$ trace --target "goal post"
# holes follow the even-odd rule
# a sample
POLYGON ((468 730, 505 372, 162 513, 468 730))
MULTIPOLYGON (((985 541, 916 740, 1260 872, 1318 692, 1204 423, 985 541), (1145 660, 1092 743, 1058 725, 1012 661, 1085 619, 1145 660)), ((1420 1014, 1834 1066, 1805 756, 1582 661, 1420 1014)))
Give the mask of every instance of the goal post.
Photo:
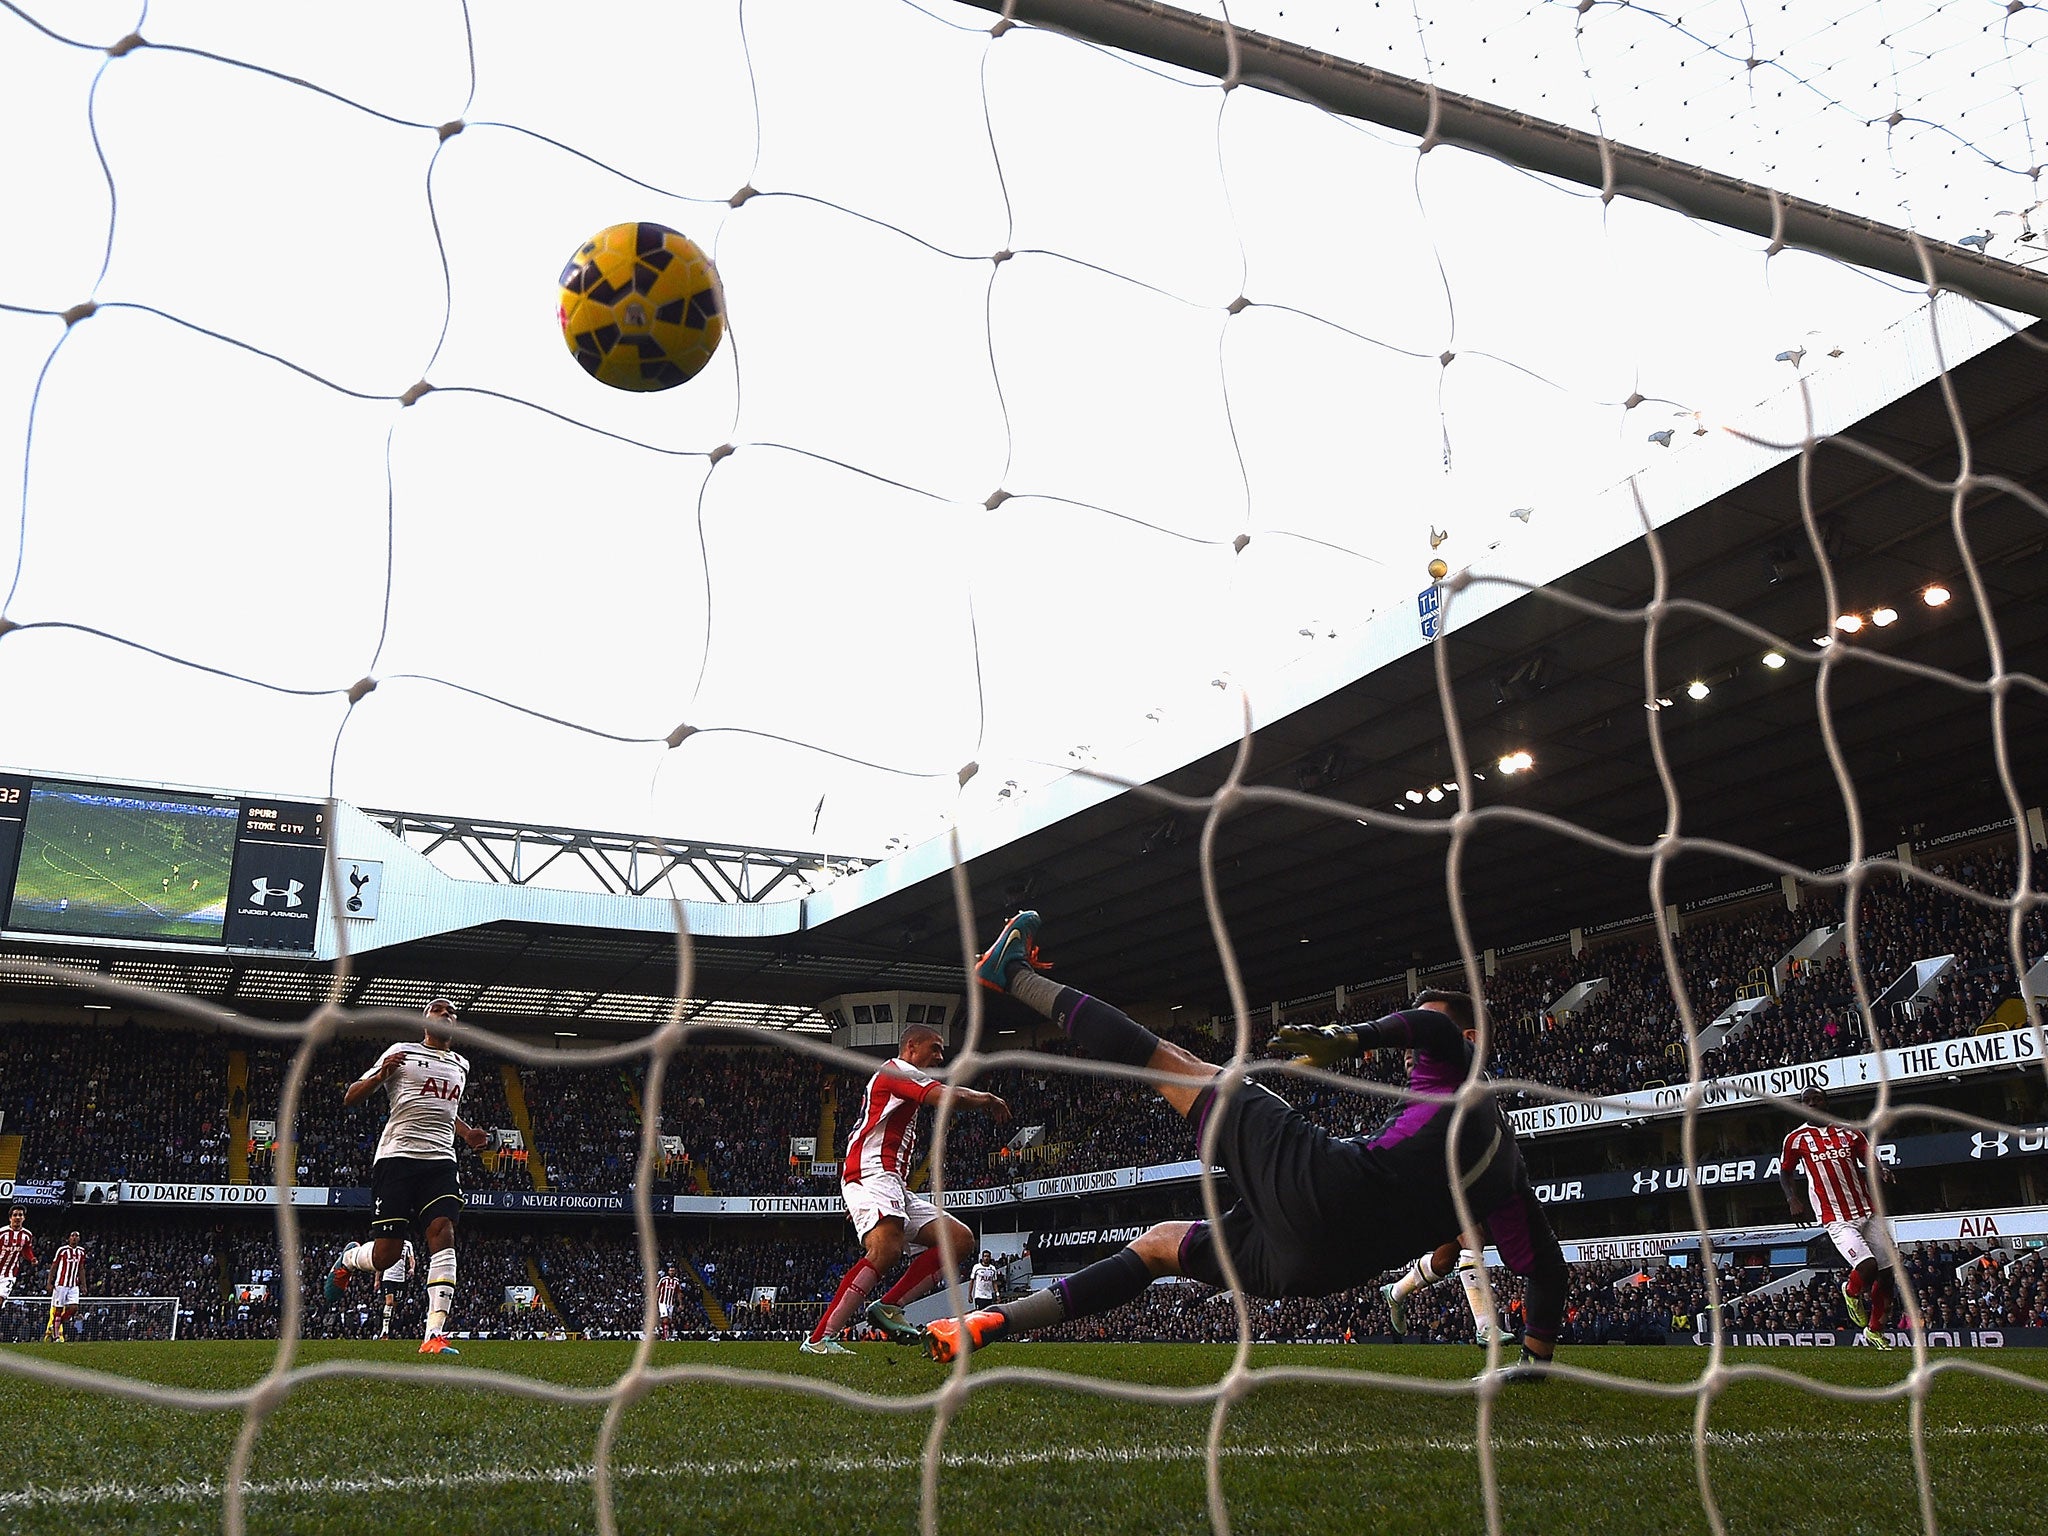
MULTIPOLYGON (((93 1313, 99 1320, 87 1337, 96 1340, 177 1340, 181 1303, 180 1298, 168 1296, 81 1296, 74 1306, 73 1319, 93 1313)), ((38 1333, 46 1326, 51 1295, 17 1295, 9 1299, 6 1306, 26 1309, 35 1320, 38 1333)))

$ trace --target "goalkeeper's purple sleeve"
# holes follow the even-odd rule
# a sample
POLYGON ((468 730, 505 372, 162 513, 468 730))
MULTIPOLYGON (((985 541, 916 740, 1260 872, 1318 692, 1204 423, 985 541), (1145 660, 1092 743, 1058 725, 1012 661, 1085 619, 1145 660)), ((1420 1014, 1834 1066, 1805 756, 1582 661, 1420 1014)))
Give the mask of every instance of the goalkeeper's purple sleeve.
POLYGON ((1355 1026, 1352 1031, 1361 1052, 1382 1048, 1414 1049, 1421 1053, 1451 1062, 1462 1062, 1468 1048, 1463 1032, 1447 1014, 1432 1008, 1398 1010, 1377 1020, 1355 1026))

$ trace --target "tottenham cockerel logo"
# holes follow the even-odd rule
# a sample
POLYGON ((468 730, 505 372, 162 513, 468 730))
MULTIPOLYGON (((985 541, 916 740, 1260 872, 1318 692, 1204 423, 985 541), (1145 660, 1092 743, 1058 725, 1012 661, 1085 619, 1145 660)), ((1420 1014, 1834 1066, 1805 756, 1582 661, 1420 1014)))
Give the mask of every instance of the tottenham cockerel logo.
POLYGON ((277 898, 285 910, 297 909, 303 905, 301 898, 304 888, 303 881, 290 880, 281 885, 273 885, 266 876, 257 876, 252 882, 252 893, 250 899, 256 906, 269 908, 272 898, 277 898))

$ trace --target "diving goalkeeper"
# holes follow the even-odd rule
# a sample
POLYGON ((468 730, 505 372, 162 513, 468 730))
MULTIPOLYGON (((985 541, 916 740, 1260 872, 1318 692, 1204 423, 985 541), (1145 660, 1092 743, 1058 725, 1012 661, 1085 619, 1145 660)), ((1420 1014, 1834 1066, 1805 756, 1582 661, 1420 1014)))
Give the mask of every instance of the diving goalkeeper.
MULTIPOLYGON (((1024 911, 1011 918, 975 968, 980 984, 1008 993, 1059 1025, 1081 1050, 1099 1059, 1171 1075, 1153 1086, 1192 1126, 1199 1146, 1210 1119, 1217 1119, 1214 1153, 1238 1197, 1215 1227, 1205 1221, 1159 1223, 1115 1255, 1017 1301, 966 1315, 935 1320, 925 1328, 927 1352, 937 1359, 1116 1307, 1141 1295, 1157 1277, 1179 1275, 1224 1287, 1221 1253, 1227 1248, 1246 1293, 1267 1299, 1322 1296, 1356 1287, 1424 1250, 1459 1237, 1447 1155, 1454 1105, 1414 1102, 1371 1138, 1334 1138, 1260 1084, 1246 1080, 1228 1100, 1216 1092, 1221 1069, 1160 1038, 1104 1002, 1038 975, 1038 914, 1024 911)), ((1509 1269, 1526 1277, 1522 1362, 1540 1368, 1551 1356, 1567 1298, 1568 1272, 1559 1244, 1536 1197, 1505 1114, 1491 1098, 1465 1113, 1454 1153, 1457 1178, 1509 1269)), ((1410 1087, 1435 1094, 1455 1093, 1470 1071, 1472 1003, 1463 993, 1424 992, 1416 1006, 1358 1026, 1282 1029, 1273 1043, 1320 1067, 1385 1047, 1407 1051, 1410 1087)))

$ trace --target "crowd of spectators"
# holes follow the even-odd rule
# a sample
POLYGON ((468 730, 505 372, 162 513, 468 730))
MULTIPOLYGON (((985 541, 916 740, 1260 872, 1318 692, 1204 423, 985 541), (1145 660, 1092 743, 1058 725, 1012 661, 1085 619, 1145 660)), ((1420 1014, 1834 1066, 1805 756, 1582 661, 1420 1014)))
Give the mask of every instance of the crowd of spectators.
POLYGON ((56 1028, 15 1023, 0 1025, 0 1126, 26 1137, 16 1177, 27 1180, 114 1179, 222 1182, 226 1179, 227 1137, 225 1109, 226 1048, 217 1038, 145 1028, 128 1021, 109 1028, 56 1028))
MULTIPOLYGON (((132 1022, 112 1026, 0 1025, 0 1124, 26 1137, 18 1178, 229 1181, 231 1122, 276 1119, 292 1052, 281 1043, 140 1027, 132 1022), (233 1103, 226 1068, 231 1048, 247 1059, 246 1096, 233 1103)), ((1655 938, 1623 941, 1504 967, 1486 983, 1495 1027, 1489 1067, 1496 1074, 1590 1094, 1626 1091, 1685 1078, 1688 1035, 1655 938), (1571 1011, 1556 1006, 1578 982, 1605 984, 1571 1011)), ((655 1193, 831 1193, 835 1182, 791 1155, 790 1140, 822 1132, 827 1088, 837 1097, 831 1140, 817 1155, 829 1166, 855 1126, 864 1078, 801 1054, 767 1047, 689 1045, 669 1063, 661 1129, 682 1144, 658 1165, 655 1193)), ((990 1186, 1023 1178, 1181 1160, 1194 1154, 1185 1126, 1142 1083, 1070 1068, 1067 1043, 1055 1037, 1038 1048, 1045 1065, 992 1069, 974 1083, 1009 1100, 1010 1125, 967 1111, 951 1118, 944 1171, 950 1188, 990 1186), (1014 1154, 1008 1143, 1026 1125, 1044 1128, 1038 1144, 1014 1154)), ((1859 959, 1873 996, 1920 959, 1953 954, 1957 962, 1925 998, 1883 1010, 1877 1033, 1886 1046, 1969 1034, 2018 991, 2006 910, 1880 871, 1865 882, 1857 906, 1859 959)), ((518 1068, 538 1162, 555 1190, 625 1192, 634 1176, 643 1112, 644 1063, 623 1066, 518 1068)), ((1709 1076, 1813 1061, 1870 1049, 1845 950, 1791 969, 1774 999, 1703 1056, 1709 1076)), ((1842 893, 1820 890, 1795 911, 1769 901, 1712 921, 1696 916, 1674 942, 1693 1027, 1703 1028, 1743 991, 1754 991, 1804 934, 1843 922, 1842 893)), ((381 1049, 378 1040, 347 1038, 326 1044, 310 1062, 296 1128, 294 1171, 301 1183, 366 1186, 383 1115, 375 1102, 343 1109, 342 1094, 381 1049)), ((1394 1109, 1394 1100, 1295 1081, 1287 1090, 1317 1122, 1342 1135, 1371 1131, 1394 1109)), ((500 1063, 474 1055, 462 1112, 476 1126, 514 1127, 500 1063)), ((2018 871, 2009 853, 1973 853, 1932 868, 1987 896, 2010 897, 2018 871)), ((512 1155, 462 1156, 464 1182, 472 1189, 533 1189, 533 1168, 512 1155)), ((1399 997, 1353 996, 1348 1009, 1297 1009, 1290 1021, 1316 1023, 1381 1012, 1399 997)), ((1193 1024, 1168 1030, 1175 1042, 1220 1062, 1235 1042, 1193 1024)), ((2023 959, 2048 951, 2048 919, 2035 910, 2022 923, 2023 959)), ((1389 1057, 1348 1068, 1360 1078, 1398 1085, 1400 1066, 1389 1057)), ((273 1149, 252 1147, 250 1177, 269 1178, 273 1149)))

